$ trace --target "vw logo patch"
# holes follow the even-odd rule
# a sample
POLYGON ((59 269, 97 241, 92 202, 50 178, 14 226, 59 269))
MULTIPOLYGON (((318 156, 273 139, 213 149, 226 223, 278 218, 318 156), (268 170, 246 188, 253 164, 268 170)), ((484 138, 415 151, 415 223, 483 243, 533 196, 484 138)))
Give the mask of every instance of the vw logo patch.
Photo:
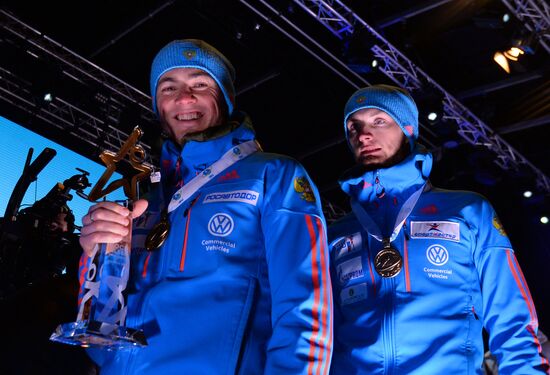
POLYGON ((449 259, 449 254, 446 248, 438 244, 436 244, 429 247, 426 252, 426 256, 430 263, 437 266, 441 266, 447 263, 449 259))
POLYGON ((229 215, 222 213, 217 213, 209 220, 208 225, 208 230, 211 235, 217 236, 224 237, 228 235, 232 232, 234 228, 234 224, 233 220, 229 215))

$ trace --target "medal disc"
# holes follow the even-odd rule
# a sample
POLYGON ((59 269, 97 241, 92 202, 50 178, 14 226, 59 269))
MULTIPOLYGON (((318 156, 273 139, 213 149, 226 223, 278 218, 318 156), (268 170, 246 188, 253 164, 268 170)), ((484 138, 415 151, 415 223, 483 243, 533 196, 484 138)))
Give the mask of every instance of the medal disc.
POLYGON ((402 258, 400 254, 395 248, 389 247, 385 247, 376 255, 374 263, 375 263, 375 268, 379 275, 386 278, 391 278, 397 275, 401 270, 403 263, 402 258))
POLYGON ((166 239, 168 235, 170 228, 170 223, 164 219, 155 225, 146 237, 145 246, 148 251, 152 251, 157 249, 162 246, 166 239))

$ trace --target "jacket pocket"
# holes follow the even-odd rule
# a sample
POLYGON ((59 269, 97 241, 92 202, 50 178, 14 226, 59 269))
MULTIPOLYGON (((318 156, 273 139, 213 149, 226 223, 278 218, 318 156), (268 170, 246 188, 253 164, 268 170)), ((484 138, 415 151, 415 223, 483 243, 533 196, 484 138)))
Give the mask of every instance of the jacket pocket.
POLYGON ((251 317, 251 312, 254 305, 257 286, 258 282, 256 278, 251 278, 249 281, 245 302, 243 306, 238 326, 235 334, 235 338, 229 361, 227 374, 238 374, 239 372, 240 364, 246 349, 248 343, 245 338, 247 332, 249 328, 251 317))

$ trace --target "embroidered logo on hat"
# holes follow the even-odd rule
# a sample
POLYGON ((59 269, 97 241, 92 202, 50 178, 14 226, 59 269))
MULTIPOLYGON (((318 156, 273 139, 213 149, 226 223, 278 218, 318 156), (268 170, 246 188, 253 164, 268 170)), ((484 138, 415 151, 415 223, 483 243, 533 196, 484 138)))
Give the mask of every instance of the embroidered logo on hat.
POLYGON ((349 137, 347 123, 349 116, 362 109, 371 108, 375 108, 384 112, 391 116, 396 123, 402 130, 409 140, 410 149, 413 150, 418 136, 418 110, 413 99, 407 91, 397 86, 383 85, 374 85, 360 89, 353 94, 345 105, 344 112, 344 131, 347 139, 349 137))
POLYGON ((193 59, 196 55, 196 51, 194 50, 188 49, 190 50, 184 50, 183 53, 184 57, 185 57, 189 60, 193 59))
POLYGON ((204 41, 193 39, 185 39, 183 40, 175 40, 169 43, 160 50, 155 57, 151 66, 150 83, 153 111, 158 115, 156 92, 158 83, 162 75, 171 70, 177 68, 194 68, 202 70, 212 77, 221 91, 226 103, 229 116, 233 113, 235 102, 235 89, 233 83, 235 76, 235 72, 233 67, 229 60, 213 47, 204 41))

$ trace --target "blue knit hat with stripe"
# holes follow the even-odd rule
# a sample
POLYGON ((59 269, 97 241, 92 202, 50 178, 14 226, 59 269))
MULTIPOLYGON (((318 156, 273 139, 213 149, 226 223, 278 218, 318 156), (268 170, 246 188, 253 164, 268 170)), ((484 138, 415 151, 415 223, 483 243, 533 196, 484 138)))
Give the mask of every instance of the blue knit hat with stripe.
POLYGON ((235 90, 234 86, 235 74, 234 68, 229 60, 216 49, 204 41, 195 39, 174 40, 160 50, 152 62, 150 78, 150 84, 153 110, 158 116, 158 111, 156 103, 156 91, 158 82, 161 76, 168 71, 178 68, 195 68, 203 70, 213 78, 219 87, 227 104, 229 117, 232 114, 235 102, 235 90))
POLYGON ((354 93, 346 103, 344 113, 344 124, 346 139, 348 139, 348 130, 346 124, 350 115, 362 109, 371 108, 375 108, 386 112, 397 124, 408 139, 412 151, 418 136, 418 109, 413 99, 407 91, 399 87, 387 85, 375 85, 360 89, 354 93))

